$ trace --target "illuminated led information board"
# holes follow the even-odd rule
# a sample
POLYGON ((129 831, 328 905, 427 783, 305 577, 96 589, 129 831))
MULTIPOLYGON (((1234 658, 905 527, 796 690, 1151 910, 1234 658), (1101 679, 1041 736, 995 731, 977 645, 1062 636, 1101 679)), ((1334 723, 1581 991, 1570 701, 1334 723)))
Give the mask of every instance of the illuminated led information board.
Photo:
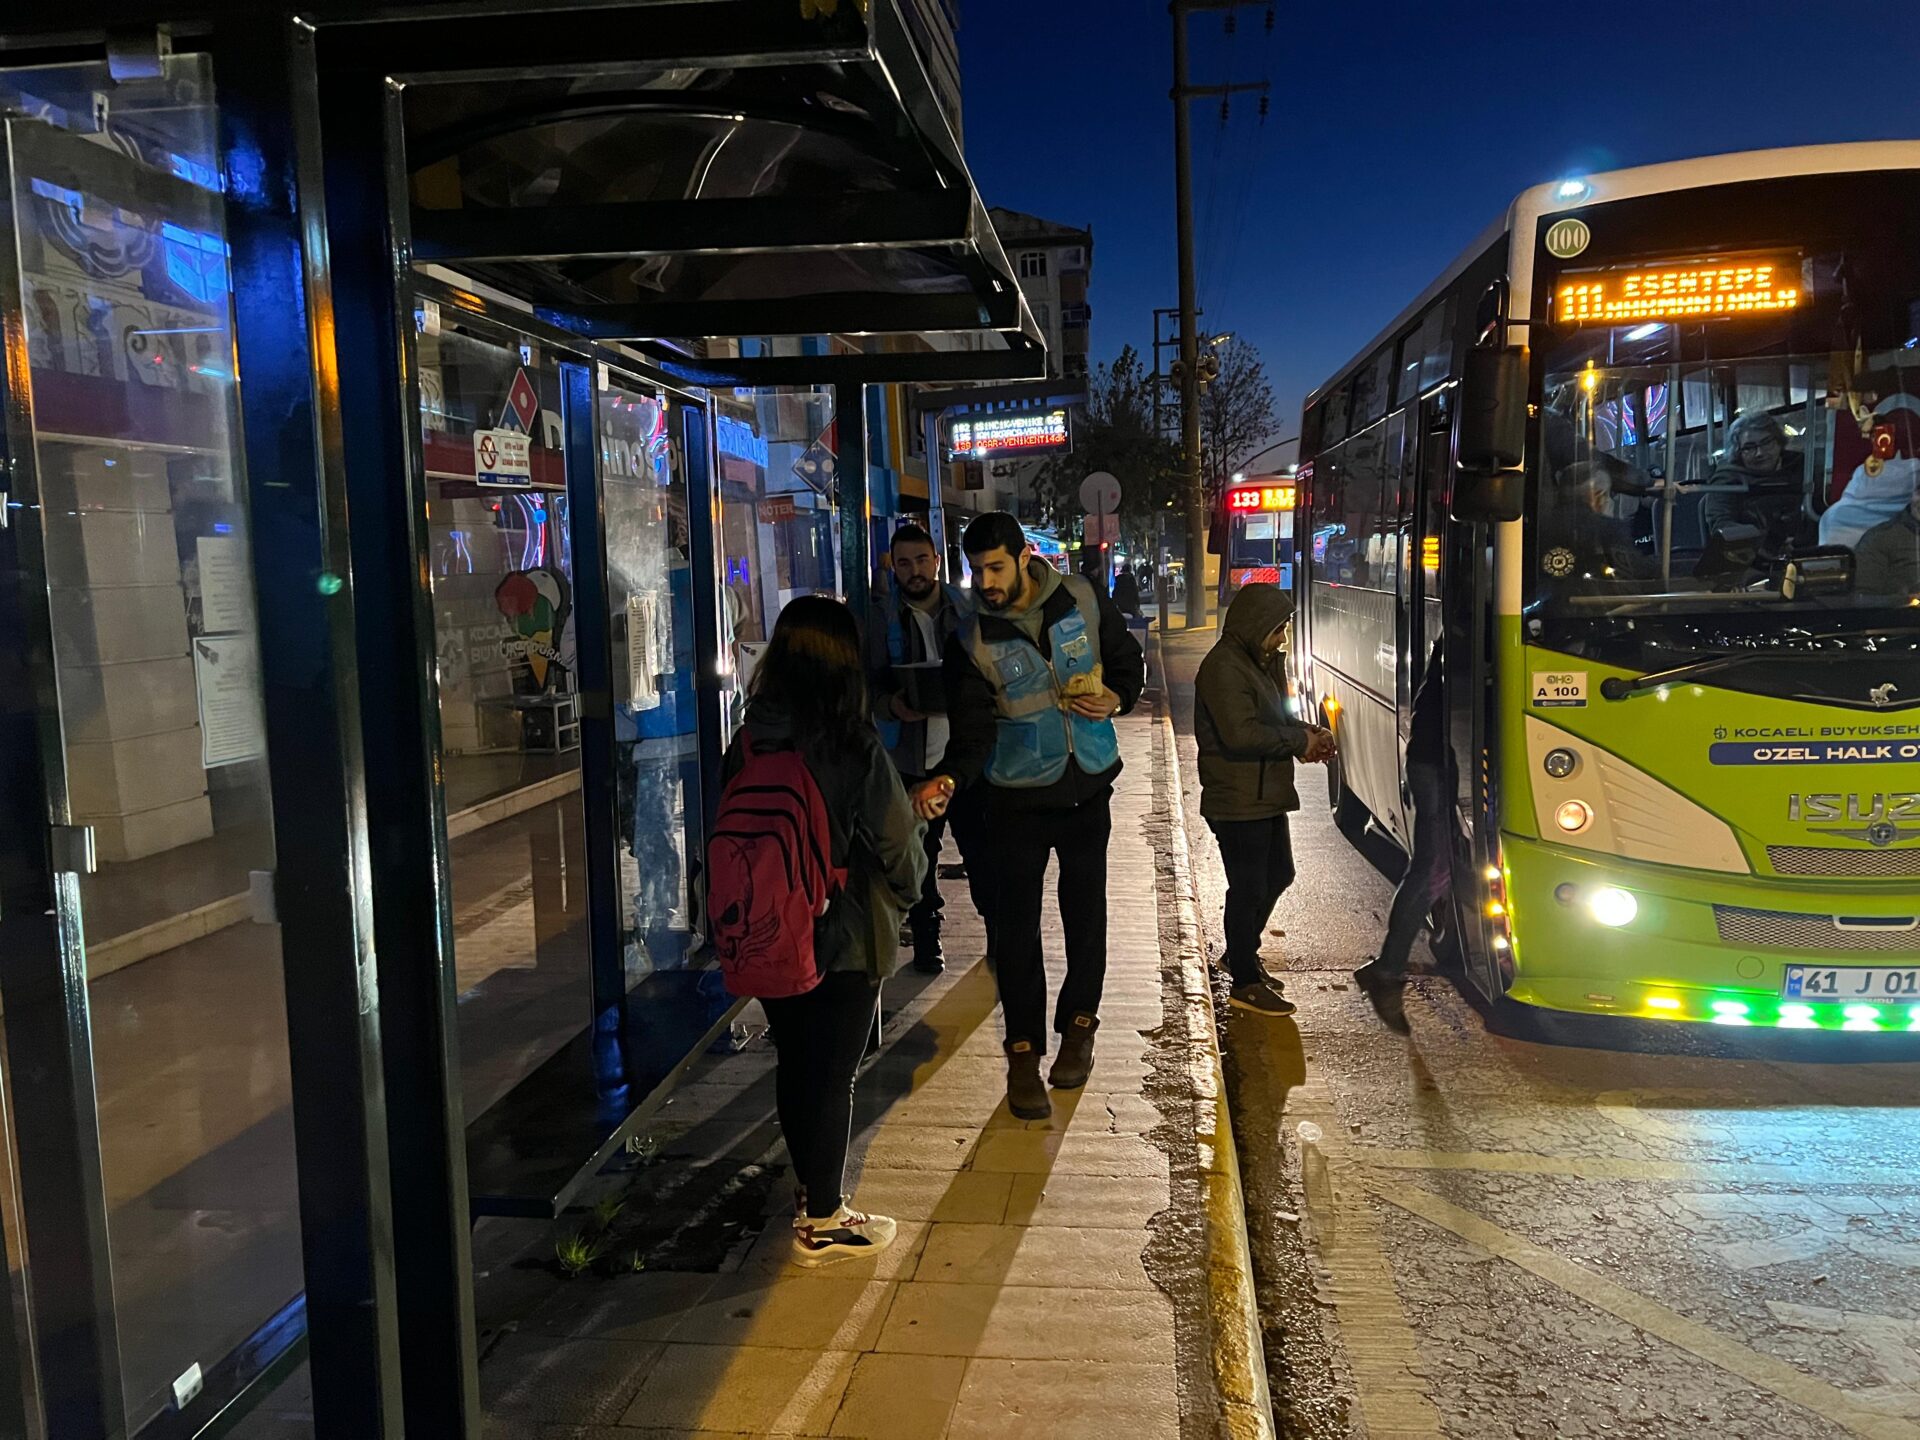
POLYGON ((1227 508, 1230 513, 1267 512, 1291 510, 1295 505, 1296 490, 1294 485, 1250 485, 1232 489, 1227 492, 1227 508))
POLYGON ((1783 312, 1797 308, 1808 299, 1798 262, 1793 257, 1765 256, 1703 262, 1681 262, 1639 269, 1587 273, 1563 277, 1554 294, 1556 321, 1578 325, 1608 325, 1722 318, 1783 312))
POLYGON ((957 417, 951 423, 949 442, 950 458, 988 459, 998 456, 1040 454, 1070 450, 1072 446, 1069 412, 1063 408, 1044 411, 1024 411, 957 417))

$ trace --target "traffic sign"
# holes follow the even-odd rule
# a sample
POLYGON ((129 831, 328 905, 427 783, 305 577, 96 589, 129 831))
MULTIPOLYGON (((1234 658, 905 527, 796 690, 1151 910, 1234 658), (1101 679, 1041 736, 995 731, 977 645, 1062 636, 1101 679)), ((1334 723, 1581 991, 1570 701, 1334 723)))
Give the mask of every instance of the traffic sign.
POLYGON ((1080 487, 1080 497, 1084 508, 1092 515, 1109 515, 1118 510, 1121 499, 1121 485, 1117 478, 1109 472, 1100 471, 1088 475, 1080 487))
POLYGON ((1086 517, 1083 528, 1084 543, 1090 545, 1105 543, 1117 543, 1119 536, 1119 521, 1117 515, 1107 514, 1091 514, 1086 517))

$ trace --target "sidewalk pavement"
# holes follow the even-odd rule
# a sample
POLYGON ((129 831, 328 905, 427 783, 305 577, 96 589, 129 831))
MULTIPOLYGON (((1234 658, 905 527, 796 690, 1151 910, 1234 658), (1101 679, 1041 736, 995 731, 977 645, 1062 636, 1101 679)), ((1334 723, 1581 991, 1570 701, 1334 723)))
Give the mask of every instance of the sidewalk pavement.
MULTIPOLYGON (((772 1117, 771 1057, 764 1043, 701 1066, 679 1090, 656 1163, 621 1181, 629 1205, 682 1210, 678 1233, 643 1250, 644 1273, 520 1282, 522 1315, 506 1324, 482 1290, 482 1386, 493 1440, 608 1440, 710 1434, 923 1437, 1270 1435, 1237 1175, 1220 1102, 1218 1045, 1186 904, 1169 728, 1145 711, 1119 723, 1127 767, 1113 797, 1110 966, 1092 1080, 1083 1092, 1056 1092, 1051 1120, 1023 1123, 1007 1112, 997 1003, 963 881, 948 881, 947 974, 930 981, 907 970, 886 988, 886 1047, 859 1080, 852 1202, 900 1220, 899 1239, 885 1255, 811 1272, 788 1264, 790 1185, 772 1117)), ((1057 916, 1049 917, 1048 952, 1055 986, 1061 954, 1057 916)), ((544 1237, 546 1248, 581 1225, 577 1217, 544 1237)))

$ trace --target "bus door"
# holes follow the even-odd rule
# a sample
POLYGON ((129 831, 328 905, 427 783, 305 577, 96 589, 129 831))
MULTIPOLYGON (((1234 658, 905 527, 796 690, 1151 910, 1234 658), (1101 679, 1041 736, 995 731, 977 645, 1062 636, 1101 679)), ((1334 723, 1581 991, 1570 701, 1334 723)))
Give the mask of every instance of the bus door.
POLYGON ((1441 633, 1441 587, 1448 473, 1451 459, 1450 390, 1440 390, 1421 400, 1414 434, 1409 437, 1406 470, 1402 490, 1399 607, 1400 662, 1397 675, 1397 704, 1402 803, 1411 803, 1404 758, 1411 731, 1413 697, 1424 674, 1434 642, 1441 633))

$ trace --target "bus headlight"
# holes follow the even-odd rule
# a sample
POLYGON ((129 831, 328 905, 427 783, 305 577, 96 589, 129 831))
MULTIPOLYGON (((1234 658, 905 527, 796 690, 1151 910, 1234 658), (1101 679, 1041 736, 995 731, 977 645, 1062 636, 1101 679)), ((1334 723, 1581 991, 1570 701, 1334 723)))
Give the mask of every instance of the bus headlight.
POLYGON ((1542 839, 1615 858, 1733 874, 1751 874, 1751 867, 1732 826, 1677 789, 1594 742, 1527 715, 1526 720, 1526 771, 1532 798, 1532 818, 1542 839), (1565 777, 1556 772, 1567 763, 1559 752, 1571 757, 1573 768, 1565 777))
POLYGON ((1633 894, 1621 888, 1608 886, 1594 889, 1588 896, 1588 910, 1596 922, 1611 927, 1619 927, 1631 923, 1637 915, 1637 902, 1633 894))
POLYGON ((1565 779, 1572 775, 1577 767, 1578 757, 1572 750, 1562 747, 1549 751, 1543 759, 1543 768, 1547 774, 1556 779, 1565 779))

